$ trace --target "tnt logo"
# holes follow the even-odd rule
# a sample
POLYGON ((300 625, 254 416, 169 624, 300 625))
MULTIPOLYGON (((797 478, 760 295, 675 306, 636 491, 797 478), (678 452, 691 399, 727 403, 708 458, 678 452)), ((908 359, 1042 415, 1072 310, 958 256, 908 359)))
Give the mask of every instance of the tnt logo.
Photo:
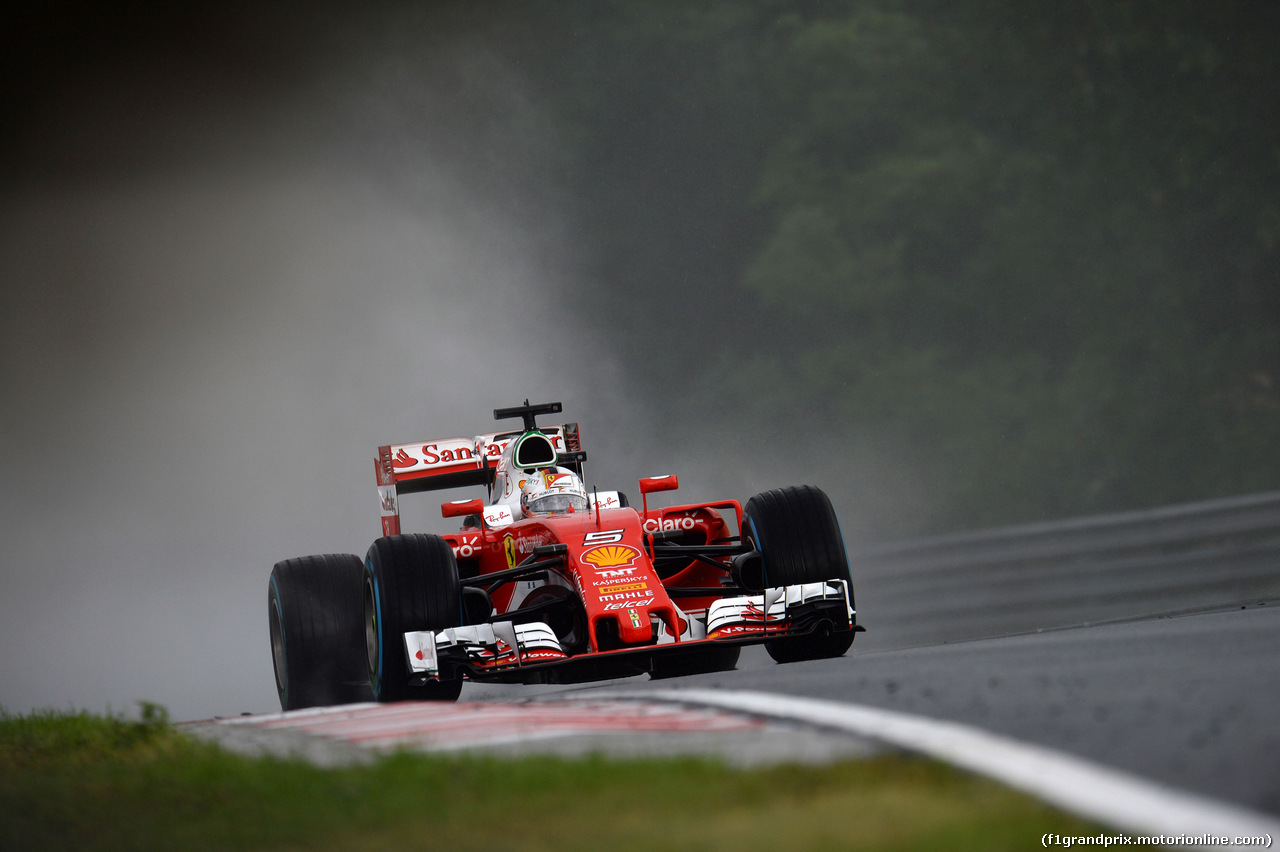
POLYGON ((629 578, 637 569, 633 567, 619 569, 598 571, 600 576, 608 578, 629 578))

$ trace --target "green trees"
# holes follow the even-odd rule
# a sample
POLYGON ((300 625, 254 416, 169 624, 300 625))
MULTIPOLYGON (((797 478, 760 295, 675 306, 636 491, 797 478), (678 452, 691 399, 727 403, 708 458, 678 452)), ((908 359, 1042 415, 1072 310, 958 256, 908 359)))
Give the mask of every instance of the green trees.
POLYGON ((908 460, 936 498, 932 514, 886 520, 885 535, 1064 516, 1280 487, 1280 133, 1280 58, 1268 43, 1280 10, 1259 2, 1171 3, 1139 0, 1081 3, 895 0, 838 3, 757 1, 681 5, 595 4, 577 44, 542 72, 558 79, 560 117, 578 133, 570 180, 577 185, 597 260, 588 280, 612 285, 588 310, 622 319, 661 305, 664 331, 624 343, 659 376, 678 363, 686 380, 676 389, 651 381, 654 400, 698 398, 767 421, 781 411, 802 410, 811 427, 859 437, 882 453, 908 460))

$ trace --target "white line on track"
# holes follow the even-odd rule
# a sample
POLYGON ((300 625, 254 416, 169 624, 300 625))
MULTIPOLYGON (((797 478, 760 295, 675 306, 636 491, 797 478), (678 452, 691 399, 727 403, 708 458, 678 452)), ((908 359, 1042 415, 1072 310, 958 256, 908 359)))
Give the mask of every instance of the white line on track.
POLYGON ((611 693, 646 700, 662 700, 738 711, 754 715, 803 722, 874 739, 935 758, 990 777, 1071 812, 1134 835, 1241 837, 1266 835, 1280 839, 1280 818, 1191 794, 1041 746, 1025 743, 963 724, 853 704, 748 691, 690 689, 611 693))

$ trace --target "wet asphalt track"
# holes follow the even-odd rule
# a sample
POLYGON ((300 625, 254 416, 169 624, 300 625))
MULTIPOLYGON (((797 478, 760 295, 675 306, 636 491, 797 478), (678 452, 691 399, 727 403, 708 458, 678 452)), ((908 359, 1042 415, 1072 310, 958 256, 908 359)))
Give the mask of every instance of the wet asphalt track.
POLYGON ((760 649, 745 649, 736 672, 661 681, 635 678, 581 686, 499 686, 467 684, 463 700, 510 699, 565 692, 721 687, 852 702, 967 723, 1015 738, 1052 747, 1177 787, 1273 814, 1280 811, 1280 605, 1093 626, 908 649, 877 649, 873 633, 860 637, 850 654, 842 659, 778 666, 760 649))

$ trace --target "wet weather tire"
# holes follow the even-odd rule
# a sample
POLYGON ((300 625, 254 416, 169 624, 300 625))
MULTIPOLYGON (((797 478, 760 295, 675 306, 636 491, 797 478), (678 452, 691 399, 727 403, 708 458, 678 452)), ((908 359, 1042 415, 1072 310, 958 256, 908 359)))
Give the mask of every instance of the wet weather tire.
POLYGON ((365 663, 374 698, 379 701, 420 700, 457 700, 462 686, 461 675, 417 685, 411 684, 403 633, 411 631, 437 631, 462 624, 461 598, 457 564, 450 545, 441 536, 416 534, 380 538, 370 547, 364 563, 363 602, 365 663))
POLYGON ((276 564, 271 573, 268 594, 268 611, 273 667, 281 707, 285 710, 367 701, 370 697, 365 661, 361 598, 363 567, 358 555, 328 554, 287 560, 276 564))
MULTIPOLYGON (((765 587, 776 587, 838 579, 848 583, 851 606, 853 602, 853 588, 845 549, 837 518, 829 499, 820 489, 812 486, 795 486, 763 492, 749 500, 744 509, 743 535, 763 554, 765 587)), ((768 641, 764 644, 771 657, 781 663, 841 656, 851 648, 855 633, 848 629, 768 641)))

